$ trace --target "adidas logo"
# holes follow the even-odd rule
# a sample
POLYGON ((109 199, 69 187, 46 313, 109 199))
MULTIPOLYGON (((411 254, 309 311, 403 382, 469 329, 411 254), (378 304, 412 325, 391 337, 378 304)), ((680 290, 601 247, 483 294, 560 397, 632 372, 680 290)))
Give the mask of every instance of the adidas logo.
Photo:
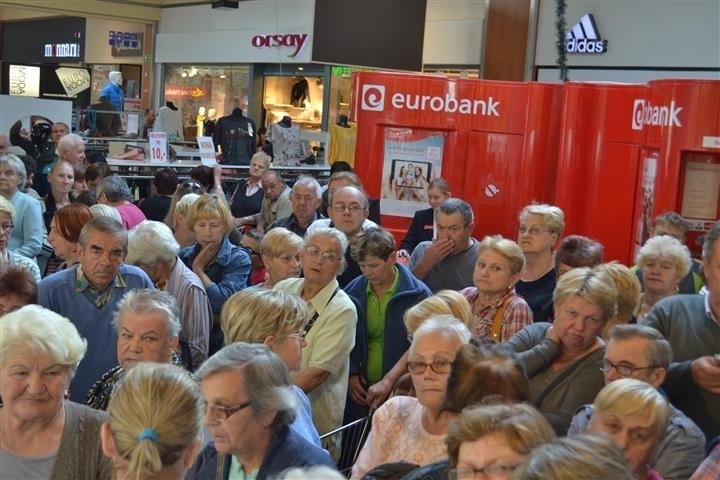
POLYGON ((601 54, 607 52, 607 40, 603 40, 600 35, 596 24, 593 15, 588 13, 582 16, 578 22, 567 32, 565 44, 566 52, 571 53, 601 54))

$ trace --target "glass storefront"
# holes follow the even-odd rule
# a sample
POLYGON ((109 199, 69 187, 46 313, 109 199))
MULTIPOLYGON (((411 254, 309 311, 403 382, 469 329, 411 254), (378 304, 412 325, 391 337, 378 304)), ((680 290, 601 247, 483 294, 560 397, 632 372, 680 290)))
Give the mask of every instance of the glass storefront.
POLYGON ((264 77, 264 88, 263 107, 266 113, 265 122, 266 126, 280 121, 283 117, 287 116, 303 130, 320 130, 322 120, 323 108, 324 83, 322 76, 299 75, 289 76, 281 76, 269 75, 264 77))
POLYGON ((234 108, 238 107, 246 111, 248 106, 250 65, 166 65, 164 73, 164 103, 171 102, 176 106, 181 113, 183 129, 183 135, 186 140, 195 139, 200 132, 198 127, 206 120, 213 120, 230 114, 234 108))

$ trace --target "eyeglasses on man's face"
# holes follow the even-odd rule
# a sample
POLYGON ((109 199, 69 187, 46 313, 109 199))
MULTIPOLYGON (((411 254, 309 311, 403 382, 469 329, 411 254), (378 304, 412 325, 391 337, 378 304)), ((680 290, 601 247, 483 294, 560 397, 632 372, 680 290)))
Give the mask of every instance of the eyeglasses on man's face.
POLYGON ((330 250, 325 251, 321 251, 320 248, 314 245, 309 245, 304 248, 305 252, 312 257, 315 258, 321 257, 329 262, 334 263, 338 261, 340 257, 338 253, 330 250))
POLYGON ((222 421, 226 420, 235 414, 252 404, 248 401, 234 406, 210 405, 206 405, 206 414, 209 418, 214 419, 218 419, 222 421))
POLYGON ((483 468, 478 469, 467 467, 462 467, 451 469, 449 472, 449 478, 452 480, 470 480, 481 479, 504 478, 511 474, 520 464, 518 463, 494 463, 483 468))
POLYGON ((343 203, 332 204, 332 209, 336 212, 340 213, 344 213, 346 211, 352 214, 356 214, 364 210, 362 206, 358 204, 352 204, 348 205, 343 203))
POLYGON ((625 364, 614 364, 610 361, 605 359, 602 362, 601 370, 606 374, 610 373, 610 371, 614 369, 619 376, 624 377, 630 377, 637 371, 659 368, 653 365, 642 367, 635 367, 625 364))

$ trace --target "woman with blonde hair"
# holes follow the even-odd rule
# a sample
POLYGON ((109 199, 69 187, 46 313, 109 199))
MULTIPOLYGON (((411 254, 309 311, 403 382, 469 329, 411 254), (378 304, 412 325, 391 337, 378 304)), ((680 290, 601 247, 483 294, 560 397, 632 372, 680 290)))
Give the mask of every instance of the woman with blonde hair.
MULTIPOLYGON (((188 228, 194 232, 197 239, 194 245, 181 250, 178 256, 200 279, 206 290, 213 314, 217 319, 226 300, 234 293, 247 287, 251 264, 250 258, 244 249, 232 244, 228 237, 233 227, 231 213, 225 200, 217 194, 204 194, 193 203, 186 220, 188 228)), ((210 356, 222 346, 222 332, 216 320, 210 335, 210 356)))
POLYGON ((633 472, 638 480, 661 480, 660 475, 647 465, 657 446, 662 442, 666 432, 669 415, 669 406, 662 394, 652 385, 646 382, 630 378, 623 378, 611 382, 602 389, 594 400, 592 416, 588 425, 588 433, 599 433, 609 435, 623 451, 633 472))
POLYGON ((499 342, 503 342, 522 329, 533 322, 533 313, 525 300, 514 291, 525 262, 525 257, 520 247, 515 242, 497 235, 485 237, 478 247, 478 255, 473 275, 474 287, 469 287, 460 291, 471 305, 474 319, 471 330, 476 338, 499 342))
POLYGON ((601 269, 582 267, 571 270, 560 277, 553 296, 554 302, 555 319, 552 324, 543 322, 533 323, 508 340, 507 344, 516 351, 527 372, 530 383, 530 400, 543 413, 559 435, 564 435, 568 430, 573 414, 577 408, 592 401, 603 386, 604 381, 603 374, 598 366, 604 355, 604 342, 599 336, 608 320, 616 314, 617 289, 611 276, 601 269))
POLYGON ((152 363, 140 363, 127 373, 115 390, 108 406, 109 420, 101 426, 102 449, 106 456, 112 459, 117 480, 162 478, 182 480, 187 471, 193 464, 200 448, 204 406, 199 386, 185 371, 172 365, 152 363))
POLYGON ((513 471, 509 478, 511 480, 572 480, 583 479, 602 480, 606 479, 619 480, 635 480, 621 451, 609 437, 584 434, 570 437, 562 437, 544 445, 537 447, 523 463, 513 471))
POLYGON ((688 248, 675 238, 668 235, 660 235, 649 239, 638 252, 635 262, 642 273, 642 282, 643 290, 639 305, 635 312, 639 324, 655 303, 664 298, 678 293, 680 281, 689 273, 692 263, 692 259, 688 248))
POLYGON ((183 248, 191 245, 195 243, 195 237, 193 232, 188 229, 185 218, 190 207, 199 196, 206 193, 204 187, 197 182, 192 180, 187 180, 177 185, 176 190, 172 195, 168 211, 163 221, 166 225, 172 229, 179 244, 183 248))
POLYGON ((14 252, 9 249, 10 239, 15 226, 14 219, 14 208, 10 201, 0 195, 0 270, 10 266, 16 267, 29 273, 36 282, 40 282, 41 274, 38 265, 34 260, 14 252))
POLYGON ((641 296, 641 284, 637 277, 630 268, 613 260, 612 262, 601 264, 597 268, 608 273, 614 280, 618 294, 617 297, 617 314, 608 320, 601 334, 601 338, 608 339, 610 330, 613 326, 621 324, 636 323, 634 313, 638 307, 641 296))
MULTIPOLYGON (((304 329, 309 320, 306 302, 297 295, 279 290, 262 290, 246 289, 231 296, 223 307, 220 319, 226 345, 236 342, 264 344, 279 357, 291 372, 297 371, 301 368, 302 350, 306 345, 304 329)), ((312 422, 312 411, 308 397, 298 386, 292 385, 300 403, 297 416, 290 427, 310 442, 320 446, 320 440, 317 430, 312 422)))
POLYGON ((523 208, 519 216, 518 243, 524 254, 526 262, 522 270, 516 288, 517 293, 525 298, 533 313, 534 322, 543 322, 548 321, 552 311, 552 297, 557 279, 553 251, 556 244, 562 235, 565 225, 563 211, 556 206, 544 204, 532 204, 523 208))
POLYGON ((301 257, 301 253, 303 245, 303 239, 298 235, 283 227, 277 227, 272 229, 264 235, 260 244, 260 254, 267 273, 265 281, 257 287, 268 289, 273 287, 277 283, 288 278, 299 278, 302 266, 301 257))

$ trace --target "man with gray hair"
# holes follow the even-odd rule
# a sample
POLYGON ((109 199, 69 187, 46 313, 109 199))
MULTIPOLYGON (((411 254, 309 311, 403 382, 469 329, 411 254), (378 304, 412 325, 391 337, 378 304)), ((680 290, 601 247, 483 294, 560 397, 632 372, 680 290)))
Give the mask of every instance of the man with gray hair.
POLYGON ((192 371, 204 362, 207 357, 209 346, 209 334, 213 319, 210 303, 205 289, 199 277, 178 258, 180 247, 169 227, 161 222, 146 220, 135 227, 128 235, 128 254, 125 262, 138 266, 146 272, 158 289, 165 290, 177 300, 182 324, 179 343, 184 366, 192 371))
POLYGON ((316 220, 322 218, 318 211, 322 201, 321 187, 318 181, 312 176, 300 176, 293 186, 290 193, 290 200, 292 207, 292 213, 288 216, 278 219, 267 228, 266 232, 276 227, 283 227, 303 238, 309 226, 316 220))
MULTIPOLYGON (((610 330, 603 361, 603 370, 606 384, 622 378, 631 378, 643 381, 658 389, 663 382, 672 358, 672 350, 668 341, 655 329, 643 325, 629 324, 615 325, 610 330)), ((704 458, 705 436, 696 424, 682 412, 668 402, 670 410, 666 432, 651 458, 651 466, 666 480, 683 480, 689 478, 704 458)), ((593 405, 585 405, 575 412, 568 434, 576 434, 585 432, 593 412, 593 405)))
POLYGON ((93 385, 84 403, 96 409, 105 410, 117 384, 131 368, 141 362, 170 363, 180 366, 180 357, 176 353, 181 328, 177 303, 173 297, 166 292, 148 289, 136 289, 126 293, 118 304, 113 320, 113 324, 118 336, 116 356, 119 364, 108 371, 93 385))
POLYGON ((691 418, 704 432, 707 438, 713 438, 720 435, 720 358, 718 346, 720 342, 720 222, 716 222, 705 236, 702 253, 703 269, 707 283, 707 294, 672 295, 657 302, 643 320, 643 324, 655 328, 669 341, 674 353, 674 358, 668 369, 667 376, 663 383, 663 387, 670 401, 691 418))
POLYGON ((111 323, 111 319, 121 298, 130 290, 138 288, 154 288, 150 278, 138 267, 123 264, 127 251, 127 233, 120 223, 108 217, 100 217, 91 219, 82 229, 79 238, 80 249, 79 264, 46 277, 38 285, 39 304, 70 319, 88 343, 87 353, 70 385, 70 392, 72 401, 82 401, 95 381, 105 372, 118 364, 115 352, 117 334, 111 323))
POLYGON ((132 203, 133 197, 132 193, 126 182, 122 177, 116 175, 112 175, 102 179, 96 190, 96 196, 98 203, 105 204, 115 208, 120 214, 123 225, 128 231, 146 219, 145 215, 137 206, 132 203))
POLYGON ((460 198, 448 198, 437 208, 435 221, 437 233, 433 240, 421 242, 412 253, 408 266, 414 276, 421 280, 435 293, 441 289, 460 290, 473 284, 473 273, 478 254, 479 242, 471 236, 474 226, 474 214, 469 204, 460 198))

